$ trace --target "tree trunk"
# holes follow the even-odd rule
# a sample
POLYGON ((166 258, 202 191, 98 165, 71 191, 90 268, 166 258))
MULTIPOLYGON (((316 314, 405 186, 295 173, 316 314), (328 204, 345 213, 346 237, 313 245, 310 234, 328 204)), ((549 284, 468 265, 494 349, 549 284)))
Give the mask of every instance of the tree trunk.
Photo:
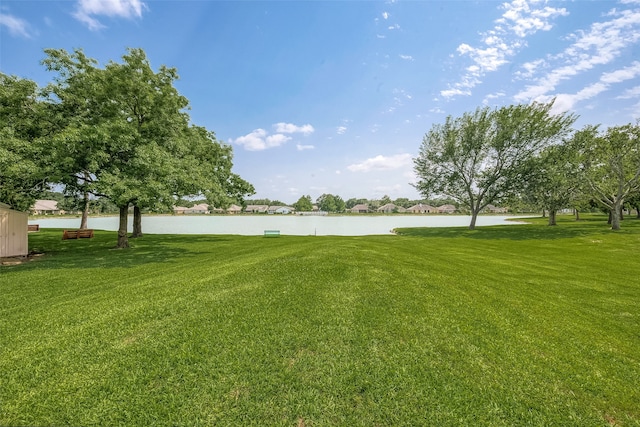
POLYGON ((474 210, 472 210, 472 214, 471 221, 469 226, 469 230, 475 230, 476 222, 478 214, 478 211, 474 210))
POLYGON ((579 210, 577 209, 574 210, 575 214, 575 220, 578 221, 580 220, 579 210))
POLYGON ((609 208, 608 220, 607 224, 611 225, 612 223, 613 218, 612 211, 614 210, 610 209, 609 208))
POLYGON ((550 209, 549 212, 549 216, 548 225, 551 226, 555 226, 557 225, 556 220, 556 210, 552 209, 550 209))
POLYGON ((611 220, 611 229, 614 230, 620 230, 620 224, 621 218, 620 216, 621 212, 620 208, 621 207, 616 204, 613 209, 610 210, 611 220))
POLYGON ((640 219, 640 203, 639 203, 635 205, 636 213, 637 211, 637 218, 640 219))
POLYGON ((129 248, 127 233, 128 223, 128 206, 120 206, 119 211, 120 212, 119 216, 119 220, 118 239, 117 248, 121 249, 125 248, 129 248))
POLYGON ((90 205, 89 196, 88 192, 84 191, 84 199, 83 210, 81 220, 80 229, 87 229, 88 227, 88 217, 90 205))
POLYGON ((545 218, 546 216, 546 211, 544 208, 542 211, 542 217, 545 218))
POLYGON ((142 228, 142 219, 141 212, 139 207, 134 205, 133 231, 133 232, 131 236, 133 238, 143 237, 142 228))

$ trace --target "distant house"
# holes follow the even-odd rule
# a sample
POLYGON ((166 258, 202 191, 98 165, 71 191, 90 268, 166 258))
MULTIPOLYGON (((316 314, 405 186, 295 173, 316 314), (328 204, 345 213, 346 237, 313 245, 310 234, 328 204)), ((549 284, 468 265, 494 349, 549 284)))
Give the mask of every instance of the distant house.
POLYGON ((37 200, 31 210, 34 214, 39 215, 43 215, 54 214, 58 215, 63 212, 58 208, 58 202, 54 200, 37 200))
POLYGON ((185 212, 188 208, 186 207, 178 206, 174 206, 173 209, 173 213, 176 214, 184 214, 185 212))
POLYGON ((387 203, 377 209, 377 212, 382 213, 395 213, 397 212, 402 213, 407 212, 405 208, 401 206, 398 206, 392 203, 387 203))
POLYGON ((209 207, 208 205, 203 203, 204 204, 198 204, 186 209, 184 213, 187 214, 209 214, 210 212, 209 207))
POLYGON ((269 206, 268 210, 267 211, 268 214, 289 214, 293 212, 294 208, 286 206, 269 206))
POLYGON ((437 212, 440 213, 445 213, 450 214, 455 213, 456 209, 457 208, 453 205, 447 204, 445 205, 443 205, 437 208, 437 212))
POLYGON ((352 208, 348 210, 352 213, 367 213, 368 211, 368 204, 358 204, 352 208))
POLYGON ((486 206, 485 211, 489 213, 506 213, 508 212, 508 208, 504 207, 497 207, 491 204, 486 206))
POLYGON ((415 205, 407 209, 406 210, 407 213, 415 213, 419 214, 436 213, 437 209, 435 207, 425 204, 420 204, 422 203, 415 205))
POLYGON ((25 256, 28 255, 28 213, 14 210, 8 205, 0 203, 0 258, 5 257, 25 256))
POLYGON ((248 205, 245 209, 245 213, 266 213, 269 207, 268 205, 248 205))
POLYGON ((242 212, 242 208, 240 206, 233 204, 231 206, 227 208, 226 212, 228 213, 226 214, 237 214, 242 212))

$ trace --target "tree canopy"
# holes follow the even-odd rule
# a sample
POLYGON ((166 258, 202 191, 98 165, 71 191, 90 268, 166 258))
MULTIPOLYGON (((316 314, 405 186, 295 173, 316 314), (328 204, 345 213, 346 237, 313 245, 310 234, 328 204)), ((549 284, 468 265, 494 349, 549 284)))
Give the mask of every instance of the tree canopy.
POLYGON ((515 105, 493 109, 481 108, 457 118, 448 116, 443 124, 435 124, 423 139, 418 156, 414 160, 414 167, 418 180, 415 186, 424 197, 443 196, 450 197, 466 207, 471 214, 470 229, 474 229, 478 213, 488 205, 511 197, 521 186, 527 175, 526 163, 544 148, 559 141, 568 134, 576 117, 570 114, 551 115, 550 111, 553 103, 543 104, 515 105))
POLYGON ((297 202, 294 203, 293 206, 298 212, 311 212, 313 209, 313 205, 312 200, 310 195, 306 195, 300 197, 297 202))
POLYGON ((345 202, 340 196, 331 194, 327 194, 325 193, 318 197, 316 201, 318 207, 321 211, 338 213, 345 211, 345 202))
MULTIPOLYGON (((169 209, 179 197, 205 197, 209 203, 224 207, 254 192, 253 186, 232 171, 232 148, 218 142, 213 132, 191 123, 187 112, 190 102, 173 87, 178 77, 176 69, 162 66, 155 72, 142 49, 129 49, 120 62, 110 62, 102 68, 79 48, 70 53, 62 49, 47 49, 43 63, 48 70, 55 73, 52 83, 44 89, 42 99, 38 99, 36 83, 1 75, 0 102, 1 134, 0 159, 1 199, 25 209, 30 206, 38 193, 50 183, 62 184, 67 194, 94 195, 107 197, 120 209, 120 225, 118 233, 118 247, 128 247, 127 229, 128 211, 131 205, 140 215, 140 208, 169 209), (47 144, 43 143, 44 128, 47 130, 47 144)), ((139 220, 133 228, 140 227, 139 220)))
POLYGON ((636 193, 640 191, 640 122, 637 123, 611 127, 601 133, 596 126, 589 126, 576 133, 572 141, 579 153, 580 164, 589 190, 594 198, 611 212, 611 229, 616 230, 620 229, 620 212, 625 201, 636 193))
POLYGON ((54 171, 46 151, 47 147, 43 138, 49 131, 44 121, 44 113, 42 104, 39 99, 39 91, 36 83, 30 80, 18 78, 0 73, 0 201, 9 204, 15 209, 24 211, 28 210, 43 191, 47 190, 51 175, 54 171))
POLYGON ((549 212, 549 225, 556 225, 556 211, 566 207, 579 200, 583 178, 578 165, 577 152, 570 143, 548 146, 537 156, 530 159, 528 178, 523 182, 521 195, 529 202, 538 207, 549 212))

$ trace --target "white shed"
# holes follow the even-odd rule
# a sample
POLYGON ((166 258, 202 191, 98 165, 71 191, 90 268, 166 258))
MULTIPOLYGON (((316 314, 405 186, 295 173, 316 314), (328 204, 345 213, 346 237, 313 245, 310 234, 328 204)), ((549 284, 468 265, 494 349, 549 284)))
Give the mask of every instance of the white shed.
POLYGON ((24 256, 28 255, 28 213, 14 210, 8 205, 0 203, 0 257, 24 256))

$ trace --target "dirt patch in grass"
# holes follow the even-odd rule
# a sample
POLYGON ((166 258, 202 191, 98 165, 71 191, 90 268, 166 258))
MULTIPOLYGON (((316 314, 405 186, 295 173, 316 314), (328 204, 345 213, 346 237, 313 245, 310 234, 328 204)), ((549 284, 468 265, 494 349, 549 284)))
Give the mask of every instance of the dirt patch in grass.
POLYGON ((0 265, 7 266, 18 265, 23 263, 32 261, 45 254, 38 252, 32 252, 25 256, 9 257, 0 257, 0 265))

